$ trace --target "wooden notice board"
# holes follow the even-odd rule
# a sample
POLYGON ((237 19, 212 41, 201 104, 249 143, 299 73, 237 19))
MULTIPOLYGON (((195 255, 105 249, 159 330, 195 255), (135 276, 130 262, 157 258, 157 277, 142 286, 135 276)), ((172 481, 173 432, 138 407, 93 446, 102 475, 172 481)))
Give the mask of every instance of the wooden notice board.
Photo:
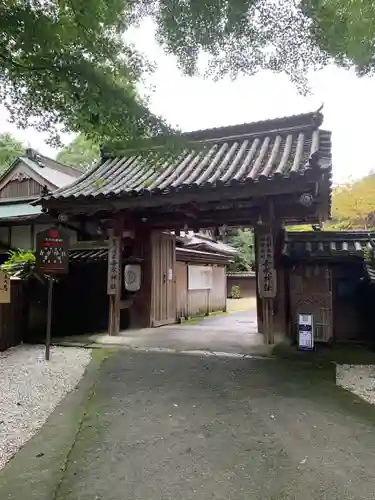
POLYGON ((69 267, 69 260, 68 249, 69 243, 67 234, 63 231, 57 228, 50 228, 37 233, 36 238, 36 267, 46 275, 51 275, 68 273, 69 267))
POLYGON ((277 276, 274 261, 274 246, 273 235, 271 231, 267 231, 260 233, 257 239, 258 249, 257 255, 258 261, 258 286, 259 296, 262 298, 275 298, 277 291, 277 276))
POLYGON ((9 276, 4 272, 0 270, 0 303, 2 304, 6 304, 11 302, 11 284, 9 276))
POLYGON ((107 295, 117 295, 120 284, 121 262, 121 239, 118 237, 111 237, 109 241, 108 254, 108 266, 107 289, 107 295))

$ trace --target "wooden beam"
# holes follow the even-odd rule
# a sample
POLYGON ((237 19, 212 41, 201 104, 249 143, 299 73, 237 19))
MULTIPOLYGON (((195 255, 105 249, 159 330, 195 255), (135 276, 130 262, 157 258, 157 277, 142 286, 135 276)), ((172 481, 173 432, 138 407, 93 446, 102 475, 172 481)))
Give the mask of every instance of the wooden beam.
POLYGON ((240 200, 260 199, 270 196, 277 196, 299 192, 307 190, 317 182, 321 182, 322 172, 311 169, 302 174, 297 174, 286 177, 281 176, 277 178, 265 179, 261 181, 238 183, 227 186, 220 185, 203 187, 183 187, 179 190, 172 190, 163 194, 149 193, 134 197, 126 195, 120 198, 105 199, 101 198, 83 202, 78 199, 73 201, 68 199, 64 201, 45 200, 42 205, 48 208, 53 208, 60 212, 79 213, 95 213, 101 210, 114 211, 129 209, 138 209, 164 206, 168 204, 176 206, 191 203, 199 204, 210 201, 217 202, 224 200, 240 200))
MULTIPOLYGON (((231 227, 241 226, 246 227, 254 226, 257 222, 259 217, 262 213, 261 211, 236 211, 238 212, 215 213, 217 212, 207 213, 203 213, 199 219, 199 226, 201 229, 210 228, 214 228, 220 225, 224 225, 231 227)), ((292 207, 287 211, 280 208, 278 212, 280 219, 288 223, 295 220, 302 222, 304 220, 313 222, 318 222, 318 214, 315 210, 313 211, 308 210, 301 206, 292 207), (297 220, 295 214, 299 210, 299 215, 297 220)), ((190 227, 196 226, 196 221, 189 220, 186 216, 177 219, 173 219, 169 217, 160 217, 149 222, 156 228, 163 229, 182 229, 185 223, 190 227)))
POLYGON ((155 207, 167 204, 180 205, 193 202, 198 203, 207 201, 218 202, 224 199, 229 200, 258 198, 258 199, 270 196, 278 196, 284 194, 291 194, 302 191, 307 190, 311 184, 310 176, 300 176, 300 178, 284 178, 269 180, 262 182, 246 183, 233 186, 223 187, 199 188, 186 190, 182 189, 180 193, 173 192, 159 195, 137 197, 131 198, 131 197, 113 201, 113 205, 117 209, 144 207, 155 207))

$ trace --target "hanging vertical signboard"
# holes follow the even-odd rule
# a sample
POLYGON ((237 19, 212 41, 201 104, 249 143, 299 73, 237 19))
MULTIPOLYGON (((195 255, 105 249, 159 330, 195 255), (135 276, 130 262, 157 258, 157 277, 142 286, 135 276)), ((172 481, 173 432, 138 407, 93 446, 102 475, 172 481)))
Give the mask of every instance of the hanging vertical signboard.
POLYGON ((273 237, 271 232, 265 232, 259 234, 257 238, 258 252, 257 251, 258 263, 258 286, 259 296, 262 298, 272 298, 276 297, 277 289, 277 279, 276 270, 274 266, 274 252, 273 237))
POLYGON ((11 292, 10 288, 11 284, 9 276, 4 272, 0 270, 0 303, 3 304, 9 304, 11 301, 11 292))
POLYGON ((108 256, 108 271, 107 294, 110 295, 114 295, 117 293, 120 282, 120 271, 121 273, 120 264, 120 237, 111 237, 109 241, 108 256))
POLYGON ((300 350, 314 350, 314 331, 313 314, 298 314, 298 345, 300 350))
POLYGON ((36 236, 36 267, 44 274, 51 276, 51 275, 68 273, 69 267, 69 260, 68 249, 69 241, 66 233, 57 228, 51 228, 38 232, 36 236))

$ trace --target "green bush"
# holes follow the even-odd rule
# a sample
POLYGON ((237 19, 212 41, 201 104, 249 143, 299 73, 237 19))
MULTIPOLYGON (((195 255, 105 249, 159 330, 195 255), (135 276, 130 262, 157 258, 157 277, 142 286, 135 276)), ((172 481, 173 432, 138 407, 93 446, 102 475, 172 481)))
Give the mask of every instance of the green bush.
POLYGON ((15 275, 21 278, 26 278, 32 275, 34 271, 35 265, 35 256, 32 250, 24 251, 26 250, 18 249, 16 250, 12 250, 8 252, 9 257, 0 268, 5 272, 10 275, 15 275))
POLYGON ((230 294, 232 299, 240 299, 241 297, 241 289, 239 285, 233 285, 231 288, 231 292, 230 294))

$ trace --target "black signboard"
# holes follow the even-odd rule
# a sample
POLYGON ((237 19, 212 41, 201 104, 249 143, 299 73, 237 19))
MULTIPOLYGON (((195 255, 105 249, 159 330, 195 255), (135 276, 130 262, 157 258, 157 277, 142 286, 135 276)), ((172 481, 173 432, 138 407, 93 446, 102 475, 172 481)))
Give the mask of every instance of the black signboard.
POLYGON ((67 273, 69 269, 68 240, 68 235, 63 231, 57 228, 49 228, 36 234, 36 267, 46 275, 51 275, 67 273))

